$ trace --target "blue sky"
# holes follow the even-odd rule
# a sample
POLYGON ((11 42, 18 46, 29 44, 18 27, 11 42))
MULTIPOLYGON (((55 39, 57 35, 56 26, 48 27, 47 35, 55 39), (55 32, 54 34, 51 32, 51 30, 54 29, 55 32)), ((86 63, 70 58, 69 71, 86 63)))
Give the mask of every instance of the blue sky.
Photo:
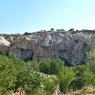
POLYGON ((95 0, 0 0, 0 33, 23 33, 27 31, 28 32, 34 32, 40 30, 48 30, 51 28, 59 29, 62 28, 66 30, 69 30, 70 28, 81 29, 95 29, 95 0))

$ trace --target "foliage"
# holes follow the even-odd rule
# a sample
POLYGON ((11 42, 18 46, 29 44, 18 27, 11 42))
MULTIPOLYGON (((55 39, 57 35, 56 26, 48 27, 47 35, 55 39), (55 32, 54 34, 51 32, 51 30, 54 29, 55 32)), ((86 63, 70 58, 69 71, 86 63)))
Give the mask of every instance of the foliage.
POLYGON ((40 63, 39 68, 40 72, 51 75, 56 74, 58 74, 61 69, 63 65, 60 59, 56 58, 58 59, 47 59, 40 61, 40 63))
POLYGON ((54 28, 49 29, 52 31, 54 31, 54 28))
POLYGON ((73 80, 75 80, 75 74, 72 68, 70 68, 63 66, 65 67, 61 70, 63 71, 60 71, 59 76, 58 74, 59 84, 61 92, 66 93, 67 89, 73 80))
POLYGON ((68 30, 71 32, 75 30, 72 28, 68 30))
POLYGON ((39 71, 39 63, 38 62, 34 60, 35 61, 27 61, 27 66, 28 64, 29 68, 33 69, 35 71, 39 71))
POLYGON ((91 60, 95 60, 95 49, 94 49, 88 52, 88 58, 91 60))
POLYGON ((22 35, 31 35, 31 33, 27 32, 26 32, 22 35))
POLYGON ((46 76, 43 81, 42 83, 43 87, 44 91, 45 89, 46 95, 52 95, 58 84, 57 79, 55 76, 46 76))
POLYGON ((87 87, 91 85, 94 87, 95 87, 95 60, 88 61, 86 64, 79 65, 72 67, 68 67, 63 64, 60 59, 56 58, 57 59, 45 59, 38 62, 39 61, 28 61, 26 62, 21 60, 17 60, 15 56, 11 55, 6 56, 4 55, 0 55, 0 95, 10 95, 10 93, 20 91, 25 91, 26 93, 26 95, 52 95, 58 85, 59 85, 60 91, 63 93, 65 93, 71 89, 75 90, 80 89, 84 87, 87 87))
POLYGON ((38 88, 40 85, 42 78, 41 79, 40 74, 34 71, 30 68, 28 68, 27 64, 24 64, 26 63, 20 60, 16 60, 13 56, 13 59, 12 57, 10 58, 9 56, 9 58, 5 56, 1 56, 0 54, 0 85, 1 87, 6 89, 7 90, 14 90, 12 91, 16 92, 18 88, 23 88, 21 89, 27 90, 28 88, 35 89, 33 88, 38 88))

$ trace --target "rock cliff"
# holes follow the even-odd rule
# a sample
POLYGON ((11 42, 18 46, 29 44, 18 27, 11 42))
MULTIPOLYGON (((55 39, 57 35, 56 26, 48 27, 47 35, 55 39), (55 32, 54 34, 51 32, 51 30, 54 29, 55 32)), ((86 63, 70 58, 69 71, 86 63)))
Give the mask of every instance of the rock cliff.
POLYGON ((40 60, 46 58, 54 58, 58 57, 62 59, 66 64, 70 65, 74 65, 84 63, 88 60, 89 60, 88 53, 89 52, 95 49, 95 31, 85 30, 81 30, 83 31, 76 31, 78 32, 72 31, 74 32, 70 31, 55 31, 37 32, 25 35, 6 35, 8 36, 2 35, 0 38, 0 52, 3 53, 11 54, 11 53, 15 54, 17 58, 25 60, 40 60))

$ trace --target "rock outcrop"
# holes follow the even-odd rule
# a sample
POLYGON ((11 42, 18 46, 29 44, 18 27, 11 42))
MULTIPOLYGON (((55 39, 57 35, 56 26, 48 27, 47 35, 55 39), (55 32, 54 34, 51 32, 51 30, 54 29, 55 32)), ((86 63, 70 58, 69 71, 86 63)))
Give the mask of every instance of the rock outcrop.
POLYGON ((54 58, 58 57, 62 59, 66 64, 70 65, 74 65, 84 63, 89 59, 88 56, 88 52, 94 49, 95 49, 95 31, 93 30, 94 31, 82 30, 84 31, 72 32, 68 31, 66 32, 60 31, 38 32, 32 33, 28 35, 7 35, 9 36, 5 37, 6 38, 0 37, 0 52, 6 52, 10 54, 12 53, 16 54, 17 58, 19 58, 25 60, 40 60, 46 58, 54 58))
POLYGON ((0 52, 2 53, 6 53, 4 54, 8 53, 9 48, 10 44, 11 43, 4 38, 5 37, 0 36, 0 52))
POLYGON ((10 42, 5 39, 4 37, 0 36, 0 45, 9 46, 10 46, 10 42))

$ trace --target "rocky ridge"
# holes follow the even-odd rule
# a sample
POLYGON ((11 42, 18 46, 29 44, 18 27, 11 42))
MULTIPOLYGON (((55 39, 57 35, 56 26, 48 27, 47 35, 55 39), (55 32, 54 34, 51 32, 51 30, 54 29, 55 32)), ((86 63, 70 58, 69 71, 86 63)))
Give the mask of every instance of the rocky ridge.
POLYGON ((1 53, 12 54, 12 53, 16 55, 17 58, 25 60, 41 60, 45 58, 54 58, 58 57, 62 59, 66 64, 73 65, 84 63, 88 60, 89 60, 88 53, 89 52, 95 49, 95 31, 86 30, 82 30, 82 31, 75 32, 75 31, 56 31, 38 32, 33 33, 25 35, 6 35, 8 36, 2 35, 0 37, 0 51, 1 53))

